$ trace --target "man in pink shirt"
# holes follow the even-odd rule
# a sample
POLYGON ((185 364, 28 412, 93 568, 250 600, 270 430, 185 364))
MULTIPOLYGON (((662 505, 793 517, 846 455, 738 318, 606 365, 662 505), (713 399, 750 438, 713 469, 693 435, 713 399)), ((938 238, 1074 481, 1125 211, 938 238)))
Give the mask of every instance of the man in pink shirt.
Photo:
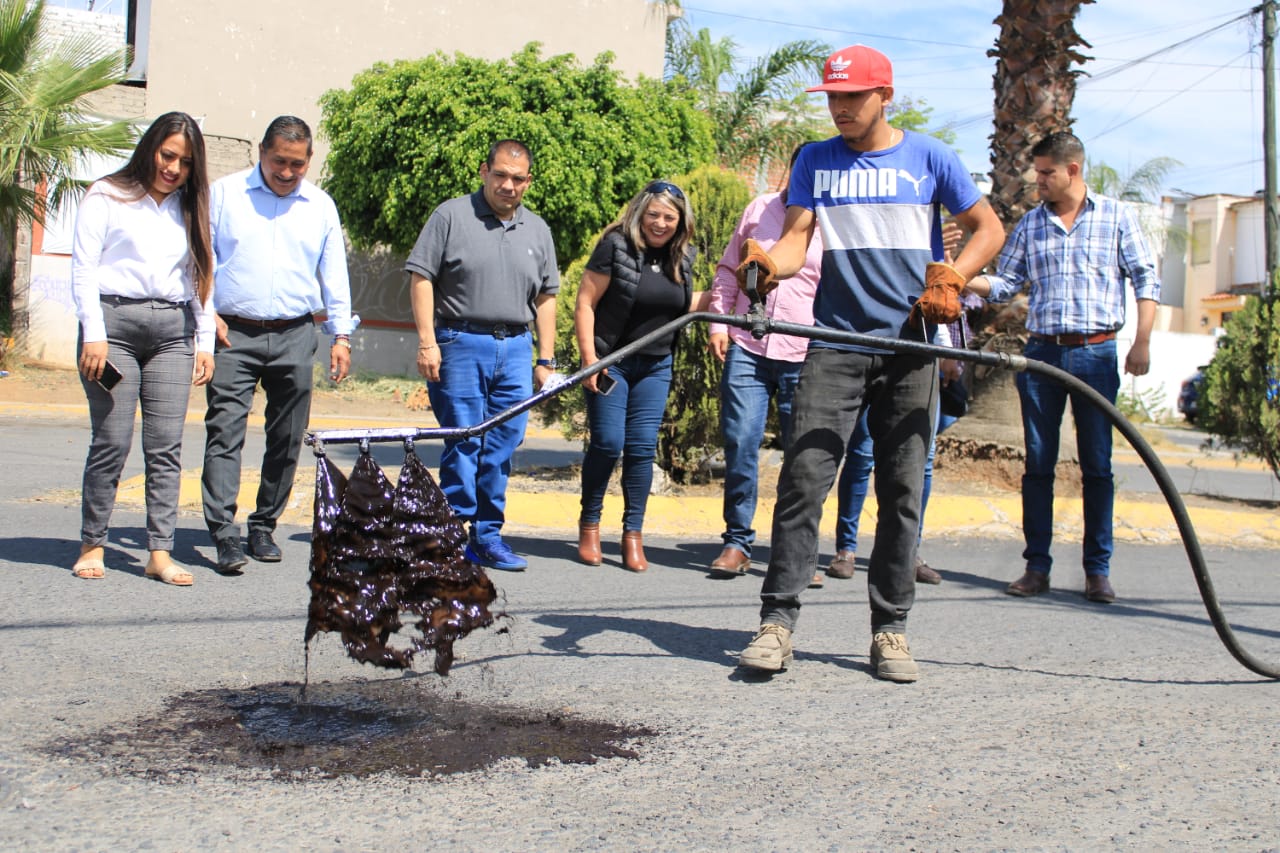
MULTIPOLYGON (((747 572, 756 531, 751 527, 757 503, 758 460, 771 396, 777 402, 784 448, 789 440, 791 403, 808 345, 808 339, 772 333, 757 341, 747 330, 713 323, 709 330, 709 348, 724 364, 721 385, 721 420, 726 462, 723 513, 725 524, 723 552, 709 565, 713 577, 734 577, 747 572)), ((786 213, 786 189, 758 197, 749 203, 719 263, 712 288, 709 311, 724 314, 745 314, 750 307, 746 296, 739 287, 735 275, 744 241, 753 237, 767 251, 780 237, 786 213)), ((771 319, 813 326, 813 303, 820 275, 823 250, 821 238, 816 233, 809 245, 804 267, 765 297, 765 312, 771 319)), ((791 165, 803 146, 799 146, 791 156, 791 165)), ((821 585, 821 574, 815 576, 815 583, 821 585)))

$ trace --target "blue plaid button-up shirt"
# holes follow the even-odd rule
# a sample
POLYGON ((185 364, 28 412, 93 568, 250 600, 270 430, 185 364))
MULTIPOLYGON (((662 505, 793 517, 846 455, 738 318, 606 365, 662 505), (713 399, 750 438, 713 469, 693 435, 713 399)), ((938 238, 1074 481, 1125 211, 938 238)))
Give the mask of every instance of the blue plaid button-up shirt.
POLYGON ((1001 252, 996 275, 988 276, 991 302, 1007 301, 1020 291, 1024 283, 1030 282, 1027 330, 1044 335, 1089 334, 1119 329, 1125 322, 1124 278, 1131 282, 1137 299, 1159 300, 1161 289, 1152 252, 1129 204, 1088 192, 1084 206, 1068 231, 1060 218, 1043 203, 1023 216, 1001 252))

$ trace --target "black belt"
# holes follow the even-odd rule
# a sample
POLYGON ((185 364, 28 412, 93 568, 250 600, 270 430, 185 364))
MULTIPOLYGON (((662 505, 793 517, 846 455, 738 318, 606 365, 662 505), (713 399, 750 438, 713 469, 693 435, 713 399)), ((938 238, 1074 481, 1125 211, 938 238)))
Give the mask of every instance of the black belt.
POLYGON ((1031 337, 1040 340, 1048 341, 1061 346, 1079 346, 1096 344, 1115 339, 1117 333, 1113 330, 1104 332, 1092 333, 1072 333, 1049 335, 1031 332, 1031 337))
POLYGON ((146 297, 140 298, 127 297, 109 294, 102 294, 99 302, 118 306, 127 305, 151 305, 162 308, 185 308, 189 303, 185 301, 181 302, 174 302, 163 299, 146 297))
POLYGON ((498 323, 478 323, 460 320, 442 319, 437 322, 440 327, 471 333, 490 335, 497 339, 519 336, 529 331, 527 324, 522 325, 498 323))
POLYGON ((293 318, 281 319, 262 319, 244 318, 232 315, 220 314, 221 318, 229 325, 261 329, 276 330, 292 327, 313 322, 313 316, 308 314, 293 318))

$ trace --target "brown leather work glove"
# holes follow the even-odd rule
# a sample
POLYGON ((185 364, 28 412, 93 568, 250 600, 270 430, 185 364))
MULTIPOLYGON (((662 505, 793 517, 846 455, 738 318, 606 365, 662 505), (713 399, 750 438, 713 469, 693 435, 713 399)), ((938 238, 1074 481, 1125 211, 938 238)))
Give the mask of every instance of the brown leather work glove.
POLYGON ((939 324, 952 323, 959 319, 962 312, 962 307, 959 296, 966 283, 964 277, 953 267, 945 263, 932 262, 927 265, 926 270, 924 291, 917 301, 913 310, 913 317, 922 316, 927 323, 939 324))
POLYGON ((758 265, 756 288, 761 299, 769 292, 777 287, 776 275, 777 269, 776 265, 767 253, 755 239, 748 239, 743 243, 741 262, 734 272, 741 289, 745 291, 747 282, 747 267, 754 262, 758 265))

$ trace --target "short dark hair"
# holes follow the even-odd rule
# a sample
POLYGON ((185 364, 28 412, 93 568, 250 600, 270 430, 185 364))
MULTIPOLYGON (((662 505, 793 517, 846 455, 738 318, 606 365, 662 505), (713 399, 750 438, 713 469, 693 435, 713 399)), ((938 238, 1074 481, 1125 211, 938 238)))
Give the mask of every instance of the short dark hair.
POLYGON ((281 139, 287 142, 306 142, 308 157, 312 152, 312 137, 311 130, 305 121, 295 116, 285 115, 276 118, 269 124, 262 140, 262 149, 270 149, 274 140, 281 139))
POLYGON ((534 158, 532 153, 528 146, 522 141, 515 139, 502 139, 492 144, 485 162, 488 167, 492 168, 496 159, 497 154, 504 148, 512 148, 517 149, 527 158, 530 173, 532 174, 534 162, 534 158))
POLYGON ((1073 162, 1083 164, 1085 155, 1085 150, 1082 142, 1073 134, 1067 131, 1058 131, 1050 134, 1041 139, 1032 149, 1031 153, 1033 157, 1050 157, 1056 163, 1064 163, 1073 162))

